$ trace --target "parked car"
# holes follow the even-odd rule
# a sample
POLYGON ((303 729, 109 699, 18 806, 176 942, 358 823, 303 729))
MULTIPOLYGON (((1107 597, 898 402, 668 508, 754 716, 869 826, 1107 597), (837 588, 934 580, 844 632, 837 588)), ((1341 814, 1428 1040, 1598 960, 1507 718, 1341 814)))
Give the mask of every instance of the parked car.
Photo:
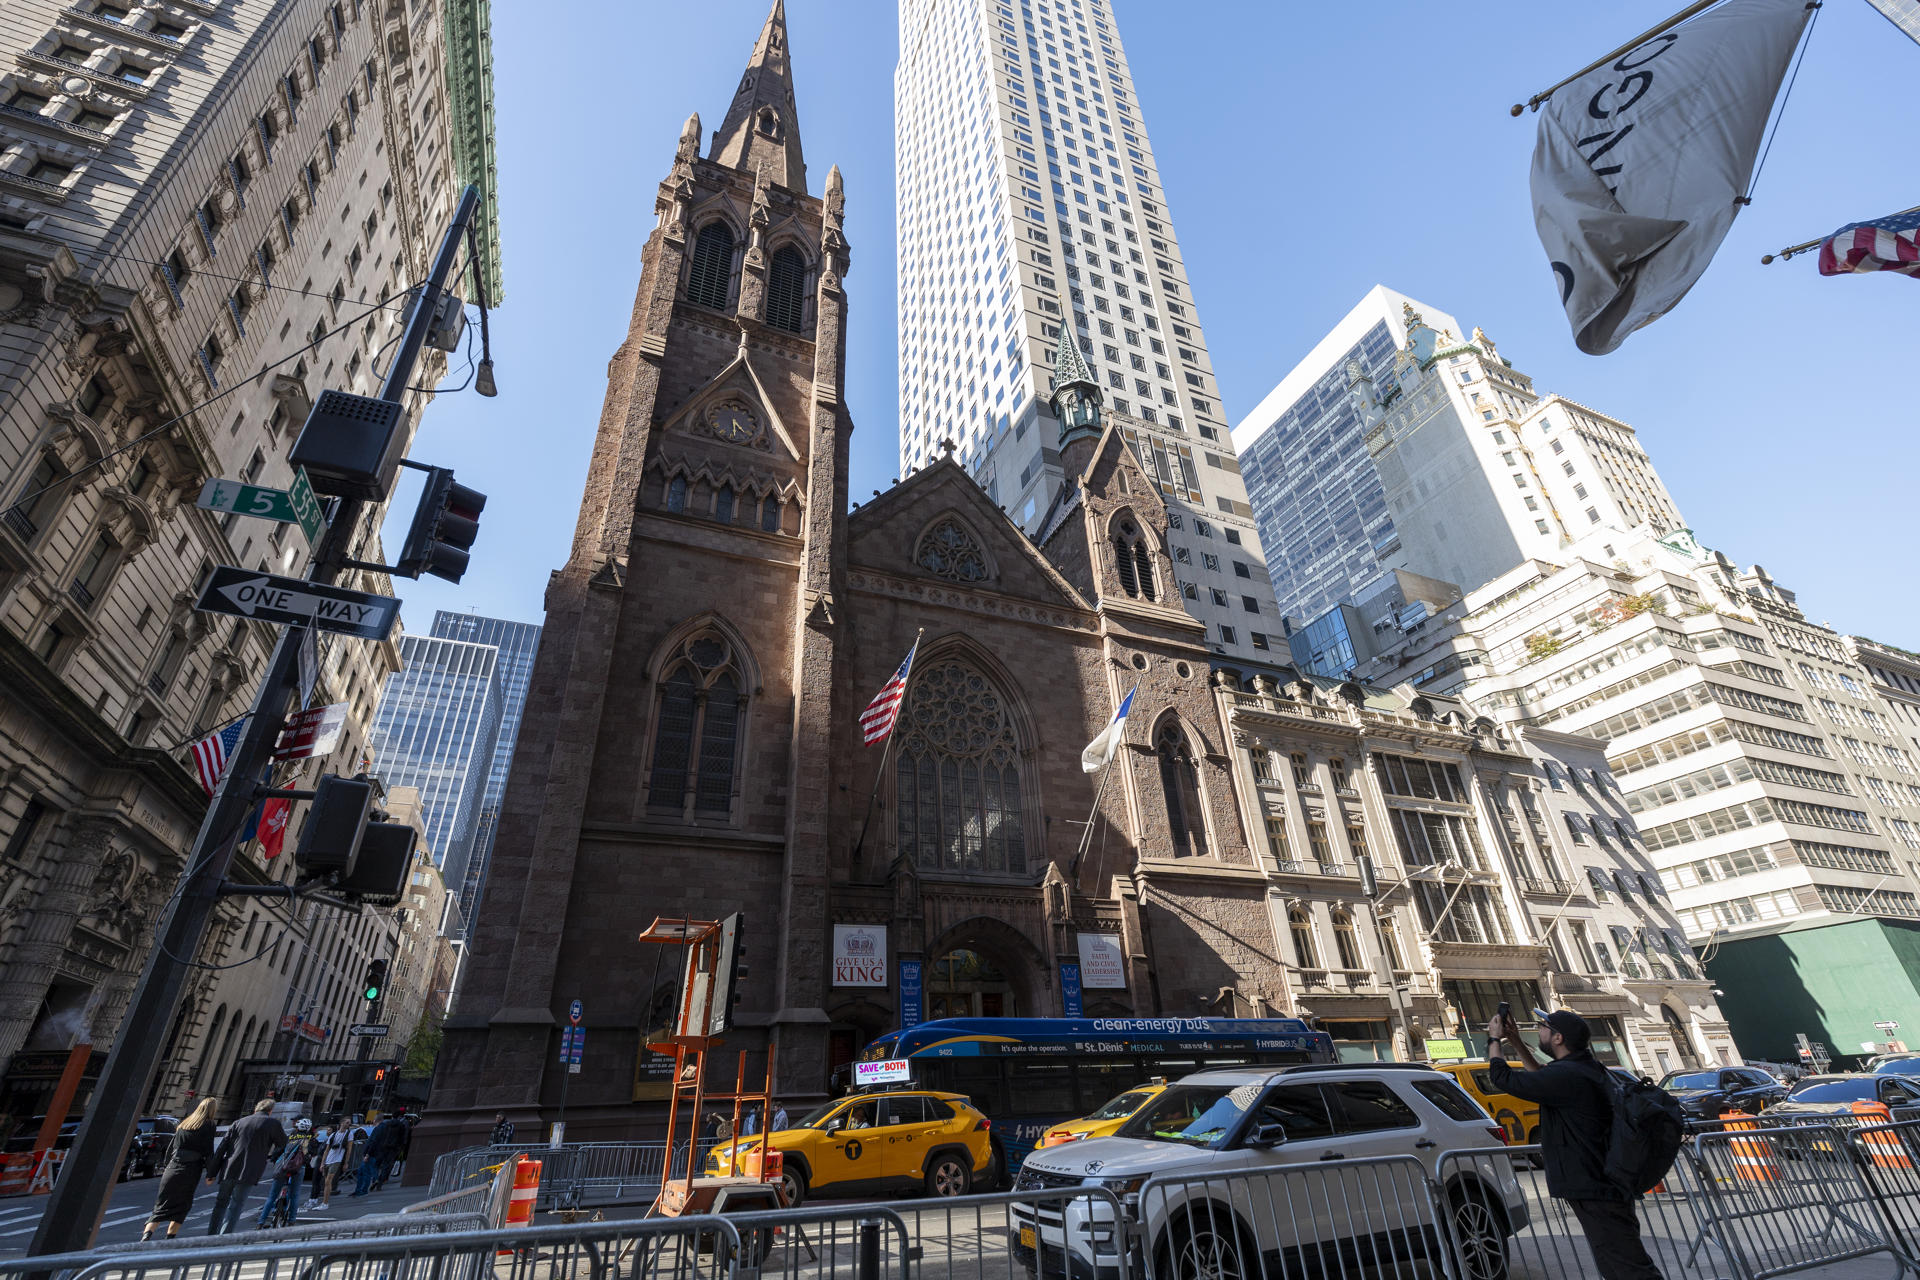
POLYGON ((1867 1069, 1874 1074, 1920 1075, 1920 1053, 1912 1052, 1902 1052, 1877 1055, 1867 1060, 1867 1069))
POLYGON ((1051 1127, 1034 1145, 1036 1150, 1113 1134, 1138 1110, 1167 1087, 1162 1079, 1123 1092, 1084 1118, 1051 1127))
MULTIPOLYGON (((782 1181, 789 1207, 810 1196, 885 1195, 920 1189, 937 1196, 964 1196, 978 1180, 987 1181, 994 1162, 987 1118, 962 1094, 917 1090, 864 1093, 825 1104, 786 1128, 765 1136, 766 1145, 782 1153, 782 1181)), ((751 1134, 714 1148, 704 1169, 708 1175, 753 1171, 747 1162, 762 1138, 751 1134)))
POLYGON ((1808 1076, 1794 1086, 1785 1100, 1767 1108, 1762 1115, 1785 1120, 1790 1117, 1851 1113, 1855 1102, 1879 1102, 1890 1108, 1920 1104, 1920 1082, 1900 1076, 1851 1073, 1808 1076))
POLYGON ((136 1131, 130 1143, 120 1179, 124 1181, 134 1177, 153 1177, 164 1167, 178 1118, 168 1115, 142 1117, 137 1123, 136 1131))
POLYGON ((1324 1168, 1321 1161, 1399 1155, 1416 1157, 1429 1177, 1439 1178, 1462 1246, 1483 1264, 1474 1280, 1504 1280, 1508 1237, 1528 1223, 1529 1207, 1508 1159, 1439 1163, 1440 1152, 1464 1149, 1504 1150, 1507 1135, 1453 1079, 1425 1064, 1376 1063, 1212 1070, 1184 1077, 1135 1113, 1115 1135, 1033 1152, 1020 1168, 1016 1191, 1098 1186, 1115 1196, 1137 1232, 1119 1229, 1108 1201, 1090 1197, 1012 1206, 1011 1252, 1031 1273, 1066 1274, 1081 1280, 1111 1280, 1122 1271, 1119 1250, 1131 1235, 1151 1254, 1163 1280, 1202 1280, 1310 1273, 1336 1249, 1353 1258, 1352 1246, 1422 1256, 1437 1246, 1437 1235, 1406 1206, 1366 1204, 1364 1197, 1392 1190, 1393 1178, 1326 1175, 1346 1200, 1262 1181, 1263 1173, 1324 1168))
POLYGON ((1465 1092, 1477 1102, 1506 1133, 1508 1142, 1513 1145, 1523 1145, 1538 1142, 1539 1105, 1499 1091, 1492 1084, 1488 1060, 1434 1063, 1435 1068, 1453 1077, 1465 1092))
POLYGON ((1788 1097, 1789 1087, 1770 1074, 1754 1065, 1668 1072, 1658 1085, 1679 1101, 1684 1115, 1693 1120, 1717 1120, 1729 1111, 1755 1115, 1788 1097))

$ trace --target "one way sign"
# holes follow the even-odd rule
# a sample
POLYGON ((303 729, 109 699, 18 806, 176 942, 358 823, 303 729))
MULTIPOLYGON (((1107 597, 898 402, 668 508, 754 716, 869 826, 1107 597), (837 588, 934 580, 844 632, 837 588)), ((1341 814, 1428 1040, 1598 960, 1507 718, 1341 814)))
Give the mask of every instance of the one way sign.
POLYGON ((323 630, 377 640, 387 638, 397 618, 399 602, 396 598, 342 589, 290 578, 269 575, 232 566, 217 566, 195 604, 201 610, 283 624, 311 625, 323 630))

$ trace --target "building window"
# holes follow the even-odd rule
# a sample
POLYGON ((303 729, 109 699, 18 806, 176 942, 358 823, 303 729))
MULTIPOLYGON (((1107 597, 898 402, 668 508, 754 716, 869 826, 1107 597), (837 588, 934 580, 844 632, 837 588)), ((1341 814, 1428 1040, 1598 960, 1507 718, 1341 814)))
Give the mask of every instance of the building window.
POLYGON ((1347 826, 1346 831, 1351 853, 1356 860, 1368 855, 1364 826, 1356 823, 1347 826))
POLYGON ((1143 538, 1137 526, 1130 520, 1123 520, 1117 526, 1111 540, 1115 559, 1115 565, 1122 589, 1130 597, 1152 600, 1157 599, 1153 566, 1143 538))
POLYGON ((107 412, 111 410, 114 398, 110 385, 97 373, 84 384, 75 400, 75 404, 84 415, 97 421, 104 417, 107 412))
POLYGON ((1160 732, 1157 748, 1160 773, 1174 856, 1206 856, 1207 848, 1197 773, 1186 739, 1177 725, 1170 723, 1160 732))
POLYGON ((1276 861, 1283 869, 1290 867, 1292 862, 1285 818, 1280 816, 1267 816, 1264 821, 1270 852, 1276 861))
POLYGON ((767 307, 767 324, 795 333, 802 331, 806 266, 800 254, 791 245, 780 249, 773 254, 768 274, 767 307))
POLYGON ((1387 915, 1376 918, 1381 937, 1384 943, 1390 967, 1394 972, 1407 972, 1407 966, 1404 959, 1396 922, 1393 916, 1387 915))
POLYGON ((1337 911, 1331 916, 1337 955, 1341 969, 1349 971, 1359 971, 1364 968, 1353 920, 1347 911, 1337 911))
POLYGON ((724 222, 715 221, 702 228, 697 237, 690 268, 687 295, 689 301, 717 309, 725 309, 728 302, 734 244, 734 235, 724 222))
POLYGON ((1288 914, 1289 928, 1297 967, 1304 970, 1317 970, 1320 966, 1310 917, 1304 909, 1295 907, 1288 914))
POLYGON ((761 509, 761 529, 766 532, 779 532, 781 527, 780 503, 777 497, 770 494, 764 499, 761 509))
POLYGON ((649 789, 650 809, 683 814, 726 814, 731 811, 739 726, 746 698, 731 644, 717 632, 706 630, 683 644, 660 683, 649 789))
POLYGON ((986 676, 962 662, 950 660, 917 675, 895 731, 901 737, 896 775, 899 853, 923 869, 962 873, 1025 874, 1025 809, 1020 750, 1006 700, 986 676))
POLYGON ((1323 822, 1309 820, 1308 825, 1309 845, 1316 864, 1324 871, 1337 865, 1331 849, 1326 826, 1323 822))
POLYGON ((669 483, 666 493, 666 508, 670 513, 684 513, 686 509, 688 490, 688 484, 685 476, 677 476, 669 483))

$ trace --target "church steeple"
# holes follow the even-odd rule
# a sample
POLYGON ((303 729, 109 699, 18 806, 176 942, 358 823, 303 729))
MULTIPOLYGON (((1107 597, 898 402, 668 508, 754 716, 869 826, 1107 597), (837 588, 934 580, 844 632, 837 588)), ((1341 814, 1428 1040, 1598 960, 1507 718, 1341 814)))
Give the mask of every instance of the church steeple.
POLYGON ((1070 478, 1076 478, 1091 456, 1092 449, 1099 439, 1103 429, 1102 392, 1073 335, 1071 325, 1062 323, 1054 361, 1053 390, 1048 400, 1061 424, 1060 446, 1063 467, 1070 478), (1077 443, 1085 443, 1085 449, 1069 449, 1077 443))
POLYGON ((715 163, 738 170, 761 173, 766 181, 800 194, 806 192, 806 176, 798 126, 783 0, 774 0, 742 81, 715 136, 710 156, 715 163))

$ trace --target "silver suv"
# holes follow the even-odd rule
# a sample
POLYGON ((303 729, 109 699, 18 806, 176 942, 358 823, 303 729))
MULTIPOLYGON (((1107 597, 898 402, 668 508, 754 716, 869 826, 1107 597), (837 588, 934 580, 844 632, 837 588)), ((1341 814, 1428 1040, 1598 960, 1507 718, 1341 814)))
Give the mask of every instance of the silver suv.
POLYGON ((1102 1196, 1045 1196, 1013 1206, 1012 1252, 1030 1270, 1074 1280, 1107 1280, 1120 1274, 1121 1252, 1131 1250, 1136 1268, 1150 1257, 1159 1280, 1233 1280, 1322 1270, 1332 1274, 1426 1255, 1438 1245, 1438 1228, 1426 1184, 1438 1186, 1471 1280, 1505 1280, 1508 1238, 1528 1223, 1528 1205, 1508 1158, 1480 1154, 1505 1147, 1505 1134, 1450 1076, 1417 1063, 1216 1069, 1184 1077, 1137 1113, 1113 1136, 1031 1153, 1020 1170, 1016 1192, 1101 1188, 1102 1196), (1476 1155, 1442 1162, 1442 1153, 1464 1150, 1476 1155))

